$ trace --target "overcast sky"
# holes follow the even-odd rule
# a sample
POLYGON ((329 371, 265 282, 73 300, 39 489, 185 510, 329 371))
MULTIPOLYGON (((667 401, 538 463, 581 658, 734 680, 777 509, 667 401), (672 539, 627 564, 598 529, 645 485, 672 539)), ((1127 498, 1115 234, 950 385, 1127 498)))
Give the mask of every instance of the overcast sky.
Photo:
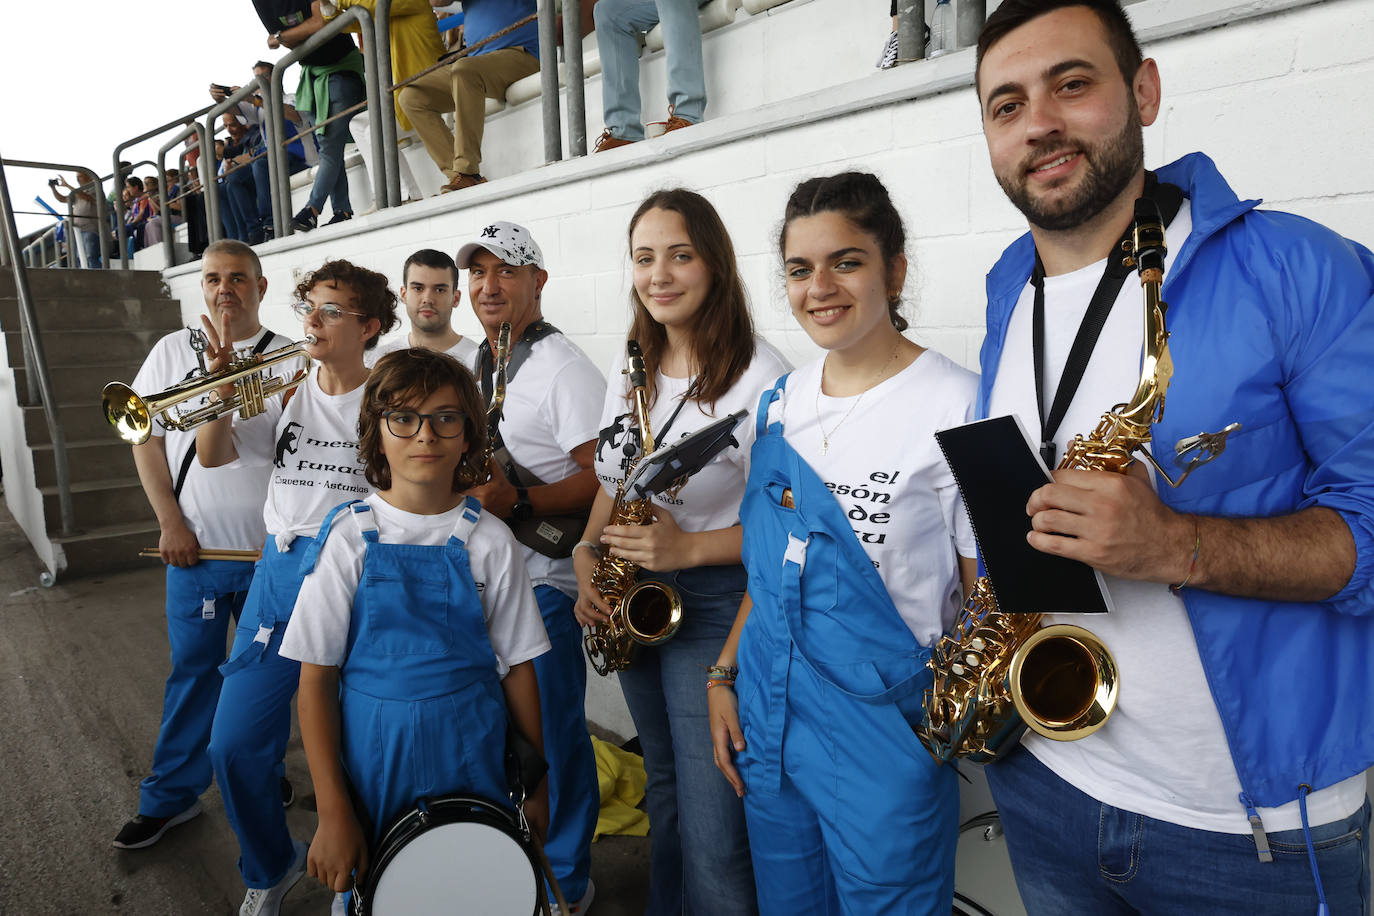
MULTIPOLYGON (((0 36, 0 84, 4 87, 0 113, 0 155, 12 159, 64 162, 96 168, 103 177, 112 171, 111 155, 115 145, 209 104, 208 83, 239 85, 252 78, 251 65, 258 59, 274 60, 286 52, 267 49, 266 34, 249 0, 210 3, 203 0, 135 0, 128 2, 73 0, 58 4, 32 0, 5 3, 5 27, 0 36)), ((46 185, 53 172, 8 168, 6 173, 15 210, 38 210, 35 194, 63 212, 46 185)), ((125 152, 127 161, 153 158, 172 132, 125 152)), ((18 219, 21 235, 52 220, 22 215, 18 219)), ((287 92, 295 89, 294 68, 285 81, 287 92)), ((167 165, 175 168, 177 151, 169 151, 167 165)), ((150 165, 134 170, 140 177, 152 173, 150 165)))

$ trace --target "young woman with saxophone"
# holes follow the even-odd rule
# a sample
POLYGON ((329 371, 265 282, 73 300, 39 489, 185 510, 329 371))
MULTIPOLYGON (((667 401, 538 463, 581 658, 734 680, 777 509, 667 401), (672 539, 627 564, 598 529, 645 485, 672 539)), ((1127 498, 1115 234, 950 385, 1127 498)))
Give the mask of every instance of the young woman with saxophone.
MULTIPOLYGON (((748 418, 734 434, 744 444, 727 448, 684 484, 654 498, 652 524, 612 524, 613 495, 639 453, 639 432, 622 356, 612 368, 595 466, 602 485, 574 560, 580 589, 575 612, 582 624, 604 627, 612 609, 592 582, 600 551, 629 560, 641 569, 640 580, 653 579, 677 591, 682 602, 682 625, 671 639, 653 647, 637 646, 631 664, 618 675, 644 751, 652 848, 649 914, 753 914, 756 904, 742 805, 715 774, 707 738, 706 671, 720 652, 744 591, 745 575, 740 559, 739 506, 746 478, 748 418)), ((755 335, 730 238, 712 205, 697 193, 676 189, 656 192, 641 204, 629 223, 633 321, 628 338, 640 342, 644 357, 650 433, 660 445, 672 441, 734 411, 753 408, 760 392, 791 367, 773 347, 755 335)))
MULTIPOLYGON (((211 733, 210 756, 228 817, 240 843, 239 869, 247 889, 240 916, 275 914, 282 898, 306 870, 306 846, 289 835, 277 788, 290 728, 290 702, 297 689, 300 663, 278 654, 305 573, 304 560, 328 511, 347 499, 364 497, 373 492, 358 452, 358 421, 368 371, 362 355, 397 322, 397 299, 385 275, 334 259, 307 276, 296 288, 293 310, 302 319, 305 333, 315 339, 304 347, 313 362, 310 377, 286 398, 271 399, 265 412, 245 422, 227 417, 201 426, 196 435, 201 465, 213 467, 237 461, 273 464, 263 513, 268 535, 237 628, 211 733)), ((215 370, 230 346, 207 322, 209 369, 215 370)))
POLYGON ((741 510, 748 589, 733 630, 712 671, 711 728, 717 765, 744 801, 762 913, 928 914, 951 911, 958 804, 955 773, 934 763, 912 730, 920 721, 930 647, 950 623, 975 575, 974 542, 955 483, 932 434, 961 423, 976 389, 976 376, 906 338, 898 307, 907 269, 903 223, 881 182, 871 174, 847 173, 800 183, 788 201, 780 242, 789 301, 796 320, 826 355, 779 381, 758 404, 748 486, 741 510))

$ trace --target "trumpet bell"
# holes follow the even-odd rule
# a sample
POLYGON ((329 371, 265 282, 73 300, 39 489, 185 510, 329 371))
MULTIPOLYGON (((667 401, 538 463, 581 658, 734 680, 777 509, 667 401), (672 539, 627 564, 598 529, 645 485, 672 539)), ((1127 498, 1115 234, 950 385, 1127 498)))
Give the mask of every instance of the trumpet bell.
POLYGON ((152 426, 152 413, 144 400, 127 385, 119 382, 109 382, 102 391, 102 406, 106 420, 122 439, 132 445, 142 444, 150 438, 152 426))
POLYGON ((1114 657, 1104 644, 1088 630, 1073 625, 1059 624, 1040 628, 1017 650, 1012 659, 1009 675, 1013 703, 1027 726, 1037 733, 1053 740, 1068 741, 1080 739, 1098 730, 1113 713, 1119 694, 1119 674, 1114 657))

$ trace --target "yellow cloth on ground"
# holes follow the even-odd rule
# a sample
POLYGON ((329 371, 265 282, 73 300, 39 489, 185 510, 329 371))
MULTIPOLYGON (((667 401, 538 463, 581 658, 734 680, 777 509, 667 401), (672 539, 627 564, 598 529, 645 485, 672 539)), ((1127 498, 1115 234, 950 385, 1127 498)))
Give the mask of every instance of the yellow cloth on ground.
POLYGON ((642 757, 591 736, 597 766, 600 800, 600 808, 593 841, 604 835, 646 836, 650 830, 647 813, 637 807, 645 795, 646 776, 642 757))
MULTIPOLYGON (((441 39, 433 9, 427 0, 393 0, 390 12, 390 40, 393 84, 433 65, 446 50, 441 39)), ((353 6, 363 7, 370 14, 375 14, 376 0, 333 0, 340 10, 353 6)), ((395 105, 396 119, 402 131, 410 130, 412 125, 400 106, 395 105)), ((354 23, 345 31, 360 32, 358 26, 354 23)))

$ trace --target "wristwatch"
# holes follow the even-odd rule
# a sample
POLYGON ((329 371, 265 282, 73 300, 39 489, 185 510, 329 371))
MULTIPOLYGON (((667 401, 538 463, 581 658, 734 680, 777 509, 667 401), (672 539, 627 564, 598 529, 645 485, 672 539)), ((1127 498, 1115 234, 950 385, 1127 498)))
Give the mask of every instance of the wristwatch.
POLYGON ((282 30, 278 30, 278 31, 272 34, 271 37, 279 45, 281 44, 281 40, 282 30))
POLYGON ((511 511, 511 520, 518 522, 524 522, 533 516, 533 508, 529 498, 528 490, 524 487, 515 487, 517 496, 516 501, 511 511))

